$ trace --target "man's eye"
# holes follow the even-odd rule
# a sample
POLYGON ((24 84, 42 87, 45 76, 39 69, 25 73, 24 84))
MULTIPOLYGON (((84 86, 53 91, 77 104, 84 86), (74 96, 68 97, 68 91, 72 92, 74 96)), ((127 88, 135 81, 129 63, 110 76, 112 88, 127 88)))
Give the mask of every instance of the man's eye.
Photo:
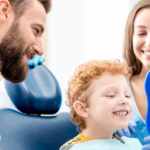
POLYGON ((34 31, 35 35, 38 35, 40 33, 39 29, 35 28, 34 27, 34 31))

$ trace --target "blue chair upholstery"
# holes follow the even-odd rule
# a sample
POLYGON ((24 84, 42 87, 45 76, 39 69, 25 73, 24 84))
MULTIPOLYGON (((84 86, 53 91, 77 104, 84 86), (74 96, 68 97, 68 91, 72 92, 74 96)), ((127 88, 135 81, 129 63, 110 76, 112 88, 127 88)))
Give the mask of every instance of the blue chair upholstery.
POLYGON ((5 108, 0 110, 0 150, 58 150, 61 145, 78 134, 76 130, 76 126, 71 122, 70 118, 70 114, 66 112, 60 113, 56 113, 59 111, 61 104, 61 91, 58 82, 54 76, 43 64, 34 68, 30 69, 27 77, 25 81, 19 84, 15 84, 5 81, 5 86, 8 94, 14 104, 19 111, 14 110, 5 108), (40 114, 50 114, 44 116, 40 114))

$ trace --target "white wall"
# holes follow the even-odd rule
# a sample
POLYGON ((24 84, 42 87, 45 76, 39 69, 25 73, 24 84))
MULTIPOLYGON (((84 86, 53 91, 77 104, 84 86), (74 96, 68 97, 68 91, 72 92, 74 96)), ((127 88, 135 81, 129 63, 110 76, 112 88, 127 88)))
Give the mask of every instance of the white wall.
POLYGON ((55 75, 61 87, 63 95, 63 102, 61 111, 67 111, 68 109, 65 104, 66 96, 67 85, 70 78, 74 71, 75 67, 84 62, 88 60, 95 59, 116 59, 114 58, 122 59, 122 50, 124 30, 126 20, 131 4, 131 0, 53 0, 53 6, 51 11, 48 17, 47 28, 48 32, 47 37, 48 58, 47 59, 49 68, 55 75))
POLYGON ((55 75, 59 82, 62 90, 63 96, 63 103, 62 108, 63 110, 67 110, 67 108, 64 103, 66 99, 66 92, 68 80, 73 72, 76 65, 80 64, 84 59, 84 28, 84 9, 83 11, 84 1, 82 0, 54 0, 53 3, 52 11, 49 15, 47 27, 48 33, 47 32, 48 37, 48 41, 47 45, 48 49, 47 55, 48 53, 48 65, 51 70, 55 75))
POLYGON ((127 11, 128 1, 126 0, 85 0, 84 23, 84 27, 85 31, 84 36, 84 52, 86 59, 96 58, 99 59, 108 59, 121 58, 122 54, 122 43, 124 31, 124 27, 125 21, 127 15, 127 11))

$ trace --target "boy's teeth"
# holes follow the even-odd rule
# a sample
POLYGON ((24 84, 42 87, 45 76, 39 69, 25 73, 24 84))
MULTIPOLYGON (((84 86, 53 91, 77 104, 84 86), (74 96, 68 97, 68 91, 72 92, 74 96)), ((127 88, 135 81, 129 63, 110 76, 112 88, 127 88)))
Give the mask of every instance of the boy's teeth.
POLYGON ((127 115, 127 114, 126 110, 125 112, 114 112, 115 115, 122 116, 127 115))

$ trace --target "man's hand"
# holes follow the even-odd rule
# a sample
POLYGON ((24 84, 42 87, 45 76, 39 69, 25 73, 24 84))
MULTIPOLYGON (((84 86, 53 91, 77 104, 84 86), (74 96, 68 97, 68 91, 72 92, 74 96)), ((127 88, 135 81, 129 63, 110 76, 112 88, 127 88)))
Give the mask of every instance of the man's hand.
POLYGON ((121 136, 125 136, 130 137, 132 133, 135 133, 137 131, 135 130, 136 124, 134 123, 129 123, 128 127, 117 131, 117 135, 121 137, 121 136))
POLYGON ((42 55, 43 56, 36 55, 32 58, 34 59, 28 59, 28 63, 29 67, 36 67, 36 66, 41 64, 45 61, 45 57, 42 55))

